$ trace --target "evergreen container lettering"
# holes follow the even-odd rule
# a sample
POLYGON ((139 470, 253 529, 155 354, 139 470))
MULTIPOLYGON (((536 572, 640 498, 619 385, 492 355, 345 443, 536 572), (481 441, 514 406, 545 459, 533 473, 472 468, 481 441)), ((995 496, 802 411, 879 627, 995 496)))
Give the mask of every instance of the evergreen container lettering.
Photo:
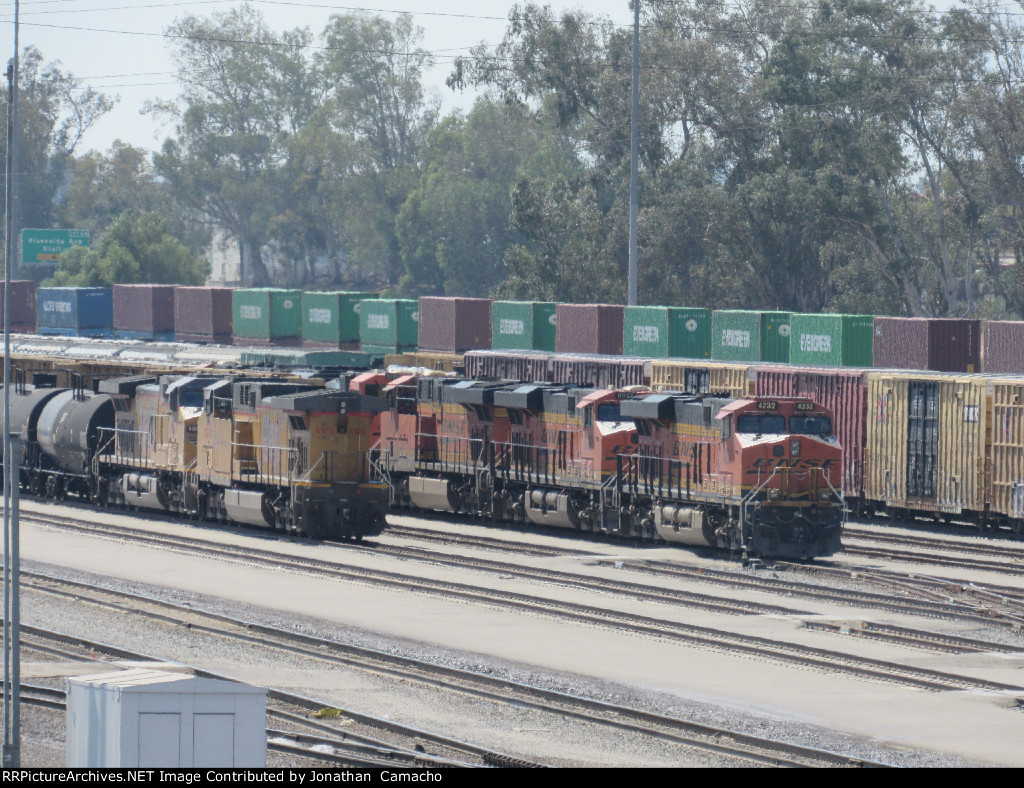
POLYGON ((298 340, 302 333, 302 292, 298 290, 290 290, 274 288, 255 288, 233 290, 233 332, 236 339, 253 339, 266 341, 285 340, 298 340))
POLYGON ((711 353, 711 311, 706 309, 682 307, 642 306, 626 307, 624 318, 623 351, 626 355, 660 357, 709 358, 711 353))
POLYGON ((493 349, 553 351, 555 347, 557 316, 556 318, 556 304, 552 302, 527 302, 497 301, 492 303, 492 338, 491 345, 493 349))
POLYGON ((806 314, 793 314, 790 323, 790 361, 794 364, 829 366, 868 367, 872 365, 873 316, 860 315, 806 314))
POLYGON ((365 353, 397 353, 415 349, 418 345, 418 331, 419 309, 417 299, 366 299, 360 302, 360 344, 365 353))
POLYGON ((303 292, 302 309, 302 335, 305 345, 326 346, 349 349, 357 347, 359 343, 359 319, 360 303, 364 300, 374 298, 375 294, 361 292, 332 291, 328 292, 303 292))

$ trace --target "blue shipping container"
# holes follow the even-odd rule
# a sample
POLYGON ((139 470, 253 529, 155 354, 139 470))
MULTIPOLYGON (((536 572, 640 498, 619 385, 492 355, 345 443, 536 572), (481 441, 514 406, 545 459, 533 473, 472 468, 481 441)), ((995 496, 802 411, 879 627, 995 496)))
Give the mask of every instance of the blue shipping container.
POLYGON ((53 329, 66 329, 75 330, 88 329, 113 330, 113 302, 111 289, 95 287, 58 287, 38 289, 36 304, 39 333, 53 333, 53 329))

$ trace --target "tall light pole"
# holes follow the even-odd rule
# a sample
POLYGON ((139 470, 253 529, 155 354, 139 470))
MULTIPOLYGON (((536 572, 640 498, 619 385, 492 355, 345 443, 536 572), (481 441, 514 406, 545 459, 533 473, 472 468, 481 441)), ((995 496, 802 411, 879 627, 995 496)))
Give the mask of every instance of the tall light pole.
POLYGON ((638 251, 637 231, 638 211, 638 133, 639 97, 639 36, 640 0, 633 0, 634 10, 632 77, 631 140, 630 165, 630 212, 629 245, 628 305, 636 305, 638 297, 638 265, 637 261, 638 251))
POLYGON ((10 407, 11 366, 10 359, 10 296, 12 272, 16 265, 17 245, 14 238, 16 194, 15 176, 18 127, 17 118, 19 63, 19 0, 15 0, 14 33, 14 56, 7 70, 9 90, 5 192, 4 292, 3 299, 4 333, 3 403, 4 582, 4 737, 2 759, 4 768, 20 767, 20 599, 18 588, 20 572, 18 518, 14 509, 12 492, 18 482, 14 478, 16 473, 20 478, 20 461, 15 465, 14 448, 17 444, 11 440, 10 407))

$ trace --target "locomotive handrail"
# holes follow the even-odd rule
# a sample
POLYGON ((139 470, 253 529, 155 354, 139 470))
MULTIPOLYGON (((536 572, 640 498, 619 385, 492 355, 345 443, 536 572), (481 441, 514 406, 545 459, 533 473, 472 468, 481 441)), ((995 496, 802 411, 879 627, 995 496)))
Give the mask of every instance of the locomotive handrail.
POLYGON ((762 483, 758 477, 758 484, 752 487, 750 491, 741 499, 740 508, 740 527, 741 547, 745 552, 748 547, 747 541, 746 518, 747 507, 752 498, 757 494, 776 476, 779 469, 777 464, 773 469, 771 473, 762 483))
POLYGON ((239 473, 249 477, 248 481, 254 481, 258 483, 285 480, 290 487, 295 479, 292 473, 294 462, 290 456, 297 453, 297 449, 291 446, 287 447, 245 443, 232 442, 230 446, 232 450, 232 463, 239 462, 239 473), (251 457, 242 458, 236 454, 235 448, 241 448, 253 453, 251 457), (243 463, 253 463, 253 470, 244 470, 243 463))

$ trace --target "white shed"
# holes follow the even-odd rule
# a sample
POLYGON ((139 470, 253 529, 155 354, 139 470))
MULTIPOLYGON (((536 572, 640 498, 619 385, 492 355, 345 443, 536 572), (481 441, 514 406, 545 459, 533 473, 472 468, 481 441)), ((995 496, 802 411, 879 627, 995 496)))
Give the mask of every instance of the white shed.
POLYGON ((140 668, 67 679, 67 723, 66 754, 68 767, 138 767, 142 768, 215 767, 263 768, 266 764, 266 688, 140 668))

